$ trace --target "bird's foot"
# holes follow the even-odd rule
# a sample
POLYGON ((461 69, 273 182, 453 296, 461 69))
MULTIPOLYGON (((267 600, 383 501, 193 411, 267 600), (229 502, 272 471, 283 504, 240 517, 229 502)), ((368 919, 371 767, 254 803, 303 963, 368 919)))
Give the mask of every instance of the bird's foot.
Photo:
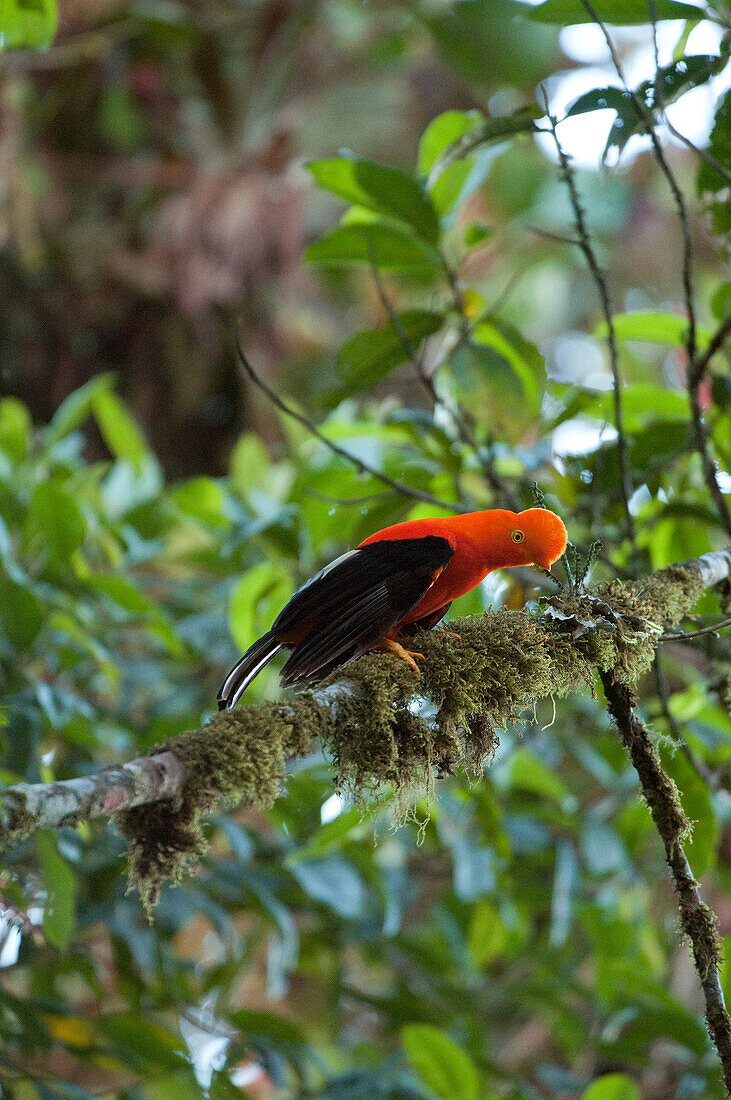
POLYGON ((373 647, 373 651, 381 651, 395 654, 407 662, 418 678, 422 675, 416 662, 416 659, 425 660, 424 654, 408 650, 398 642, 388 638, 384 638, 373 647))

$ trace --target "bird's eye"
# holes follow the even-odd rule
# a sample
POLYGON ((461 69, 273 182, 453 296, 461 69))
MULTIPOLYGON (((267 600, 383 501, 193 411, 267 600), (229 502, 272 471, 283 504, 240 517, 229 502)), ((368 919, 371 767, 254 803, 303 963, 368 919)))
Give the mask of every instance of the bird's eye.
POLYGON ((522 542, 525 538, 525 533, 521 530, 514 530, 511 534, 512 540, 516 543, 522 542))

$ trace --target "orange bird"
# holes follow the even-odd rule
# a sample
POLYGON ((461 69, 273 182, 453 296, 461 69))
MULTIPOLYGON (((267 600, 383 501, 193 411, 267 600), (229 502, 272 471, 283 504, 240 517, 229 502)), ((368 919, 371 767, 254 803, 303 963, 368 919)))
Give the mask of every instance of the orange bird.
POLYGON ((519 512, 495 509, 454 516, 401 522, 377 532, 321 570, 292 596, 267 633, 257 640, 229 673, 218 695, 219 710, 233 707, 251 681, 282 648, 291 651, 280 676, 283 686, 301 690, 311 687, 335 669, 374 649, 398 654, 419 674, 414 658, 423 656, 409 651, 400 643, 419 628, 430 629, 444 617, 452 601, 480 583, 492 571, 503 567, 537 565, 547 570, 566 551, 567 535, 562 519, 546 509, 535 508, 519 512))

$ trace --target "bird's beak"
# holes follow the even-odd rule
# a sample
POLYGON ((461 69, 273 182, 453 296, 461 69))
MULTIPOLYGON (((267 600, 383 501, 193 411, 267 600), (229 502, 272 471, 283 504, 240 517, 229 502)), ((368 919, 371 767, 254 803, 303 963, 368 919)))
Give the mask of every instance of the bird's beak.
POLYGON ((550 574, 553 561, 547 557, 546 559, 536 559, 534 564, 544 571, 550 574))

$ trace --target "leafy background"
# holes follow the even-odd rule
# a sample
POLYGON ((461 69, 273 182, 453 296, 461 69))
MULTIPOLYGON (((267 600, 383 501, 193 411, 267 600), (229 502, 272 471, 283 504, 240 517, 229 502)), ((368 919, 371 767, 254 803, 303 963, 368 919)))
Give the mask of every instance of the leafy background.
MULTIPOLYGON (((209 715, 222 674, 317 567, 382 525, 440 509, 391 489, 379 476, 463 509, 530 500, 536 481, 580 547, 604 539, 593 577, 634 576, 728 543, 690 436, 681 232, 672 196, 582 2, 551 0, 535 11, 511 0, 178 2, 6 0, 0 66, 0 157, 4 171, 0 235, 0 683, 4 782, 72 777, 142 753, 209 715), (543 88, 556 114, 574 108, 560 127, 616 315, 632 491, 630 532, 621 490, 605 318, 577 239, 576 219, 544 118, 543 88), (247 353, 268 383, 362 465, 358 469, 273 405, 237 369, 233 340, 238 317, 247 353)), ((317 755, 296 765, 270 813, 227 813, 211 822, 212 850, 198 876, 165 893, 151 927, 125 887, 122 840, 102 823, 41 835, 12 851, 0 872, 5 908, 0 945, 0 1071, 3 1097, 254 1097, 625 1100, 722 1096, 719 1074, 655 832, 600 700, 566 699, 505 732, 495 761, 478 785, 458 776, 439 784, 436 804, 416 803, 414 823, 393 832, 386 792, 365 816, 334 790, 330 763, 317 755)), ((613 33, 629 77, 648 109, 693 130, 711 161, 659 130, 687 202, 700 347, 729 313, 725 171, 729 172, 728 6, 656 3, 661 79, 655 82, 645 0, 604 0, 598 11, 626 28, 613 33)), ((688 855, 726 935, 730 932, 728 803, 731 719, 722 703, 729 641, 714 636, 662 647, 660 668, 641 685, 641 702, 696 827, 688 855)), ((728 469, 731 456, 729 365, 717 354, 700 388, 713 457, 728 469)), ((537 577, 500 575, 455 605, 460 614, 537 599, 537 577)), ((249 691, 249 702, 277 695, 276 671, 266 670, 249 691)), ((721 617, 710 595, 699 608, 700 625, 721 617)))

